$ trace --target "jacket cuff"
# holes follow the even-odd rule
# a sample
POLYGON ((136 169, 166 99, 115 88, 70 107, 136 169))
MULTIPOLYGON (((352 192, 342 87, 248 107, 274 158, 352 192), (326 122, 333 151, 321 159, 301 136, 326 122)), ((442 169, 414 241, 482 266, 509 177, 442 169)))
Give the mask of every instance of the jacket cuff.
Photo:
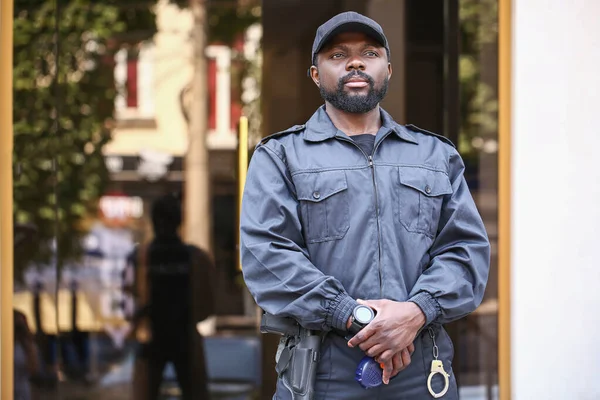
POLYGON ((358 304, 352 297, 345 293, 340 293, 335 299, 330 302, 327 312, 326 324, 327 331, 331 328, 346 332, 345 331, 347 322, 353 310, 358 304))
POLYGON ((425 327, 434 321, 439 317, 441 313, 441 309, 437 301, 433 297, 430 293, 422 291, 411 297, 408 301, 415 303, 421 309, 424 314, 426 318, 425 327))

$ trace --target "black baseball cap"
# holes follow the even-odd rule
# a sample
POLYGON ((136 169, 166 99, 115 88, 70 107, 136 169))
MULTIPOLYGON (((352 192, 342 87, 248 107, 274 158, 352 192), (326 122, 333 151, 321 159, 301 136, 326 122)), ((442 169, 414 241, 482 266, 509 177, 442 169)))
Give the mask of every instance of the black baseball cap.
POLYGON ((311 61, 314 65, 316 55, 331 38, 340 33, 345 32, 361 32, 370 36, 381 44, 386 50, 388 57, 390 56, 390 51, 387 39, 381 26, 373 20, 356 12, 343 12, 333 17, 318 28, 316 34, 312 48, 311 61))

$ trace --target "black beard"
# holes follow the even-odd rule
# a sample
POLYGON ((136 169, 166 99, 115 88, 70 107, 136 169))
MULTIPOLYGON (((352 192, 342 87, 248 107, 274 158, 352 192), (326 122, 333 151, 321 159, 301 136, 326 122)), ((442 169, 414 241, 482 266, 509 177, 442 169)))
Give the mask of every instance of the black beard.
POLYGON ((357 70, 341 78, 338 83, 337 88, 333 91, 329 91, 322 86, 319 88, 322 98, 338 109, 350 113, 357 114, 366 113, 372 110, 382 101, 386 94, 388 89, 389 79, 386 77, 380 88, 375 89, 373 78, 363 72, 357 70), (350 79, 358 76, 368 81, 369 87, 369 92, 365 95, 353 95, 346 92, 344 86, 350 79))

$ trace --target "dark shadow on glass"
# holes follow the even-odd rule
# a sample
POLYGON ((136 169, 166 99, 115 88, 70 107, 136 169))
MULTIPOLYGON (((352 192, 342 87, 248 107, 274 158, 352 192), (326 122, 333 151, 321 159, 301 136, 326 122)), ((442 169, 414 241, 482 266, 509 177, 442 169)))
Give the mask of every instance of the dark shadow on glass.
POLYGON ((214 313, 214 307, 212 290, 213 262, 204 250, 184 243, 178 233, 182 220, 180 198, 167 194, 153 202, 151 213, 154 237, 148 245, 138 247, 130 258, 133 280, 133 291, 137 304, 133 318, 134 332, 138 342, 133 379, 135 400, 158 400, 164 380, 163 375, 166 364, 170 363, 174 366, 176 383, 183 399, 208 399, 208 392, 203 339, 195 326, 214 313))

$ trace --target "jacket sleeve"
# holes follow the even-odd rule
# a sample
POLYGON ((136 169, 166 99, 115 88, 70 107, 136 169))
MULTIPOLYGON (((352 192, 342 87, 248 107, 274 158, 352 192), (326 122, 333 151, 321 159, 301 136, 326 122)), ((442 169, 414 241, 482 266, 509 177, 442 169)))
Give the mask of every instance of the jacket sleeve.
POLYGON ((271 141, 264 145, 258 146, 250 162, 243 197, 240 224, 240 249, 243 274, 247 287, 259 306, 265 311, 276 316, 292 317, 307 329, 328 331, 334 328, 345 331, 347 321, 356 303, 346 292, 339 281, 333 277, 323 274, 311 261, 304 241, 299 213, 299 205, 290 173, 286 165, 284 153, 277 142, 271 141))
POLYGON ((488 278, 490 263, 490 246, 486 231, 464 177, 464 164, 459 154, 453 148, 449 158, 449 176, 451 181, 453 192, 444 199, 437 234, 430 250, 431 261, 417 281, 409 296, 409 300, 417 304, 426 315, 426 326, 432 323, 444 324, 461 318, 472 312, 481 304, 488 278))

